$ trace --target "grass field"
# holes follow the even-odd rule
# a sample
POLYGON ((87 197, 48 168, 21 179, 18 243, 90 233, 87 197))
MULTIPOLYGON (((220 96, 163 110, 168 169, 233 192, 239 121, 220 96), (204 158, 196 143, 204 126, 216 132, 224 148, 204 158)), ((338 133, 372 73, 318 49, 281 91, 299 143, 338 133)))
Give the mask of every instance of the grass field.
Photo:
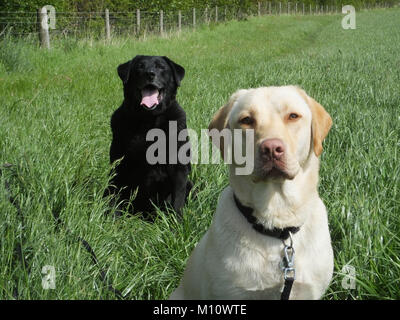
POLYGON ((198 131, 207 127, 212 115, 236 89, 272 85, 298 84, 328 110, 335 123, 325 142, 321 165, 320 194, 327 207, 335 258, 335 274, 325 299, 400 299, 400 67, 400 9, 368 11, 357 13, 357 30, 342 30, 341 15, 264 17, 200 28, 195 32, 187 32, 167 38, 150 38, 145 41, 115 38, 110 46, 98 41, 68 39, 54 42, 51 51, 40 50, 34 45, 20 41, 0 41, 0 163, 13 163, 15 167, 3 170, 0 187, 0 299, 114 299, 115 295, 101 281, 100 268, 104 269, 111 284, 128 299, 165 299, 177 285, 189 254, 210 224, 219 194, 228 184, 225 165, 194 165, 191 175, 199 194, 185 206, 183 223, 177 222, 173 215, 161 213, 154 225, 135 217, 114 220, 104 215, 107 205, 102 197, 109 173, 108 155, 111 138, 109 118, 122 101, 122 84, 116 73, 116 66, 138 54, 166 55, 187 69, 177 99, 187 112, 189 127, 198 131), (46 265, 54 266, 56 274, 56 288, 48 291, 42 288, 42 268, 46 265), (347 289, 342 286, 344 265, 353 266, 356 274, 356 289, 347 289), (99 266, 94 265, 90 256, 71 233, 88 241, 97 255, 99 266), (6 180, 21 209, 20 214, 7 199, 6 180), (64 224, 56 223, 58 216, 64 224))

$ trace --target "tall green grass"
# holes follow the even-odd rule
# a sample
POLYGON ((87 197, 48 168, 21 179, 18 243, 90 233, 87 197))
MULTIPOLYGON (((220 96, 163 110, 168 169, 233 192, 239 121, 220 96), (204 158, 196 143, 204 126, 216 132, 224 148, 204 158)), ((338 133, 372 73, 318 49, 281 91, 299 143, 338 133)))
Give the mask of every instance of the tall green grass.
POLYGON ((191 177, 198 191, 196 198, 191 198, 185 208, 183 222, 177 222, 173 214, 160 212, 159 217, 153 225, 145 222, 136 217, 115 219, 104 215, 108 206, 101 197, 108 180, 108 154, 111 138, 109 118, 122 101, 122 85, 115 68, 137 54, 166 55, 186 68, 186 76, 179 91, 178 100, 187 112, 189 127, 199 131, 207 127, 212 115, 237 88, 292 84, 301 86, 327 109, 335 123, 325 142, 321 165, 320 194, 328 209, 330 227, 335 255, 335 274, 325 299, 399 299, 400 261, 399 163, 400 119, 399 113, 400 72, 399 66, 400 33, 397 33, 400 9, 390 9, 357 13, 357 30, 342 30, 340 15, 322 16, 271 16, 200 28, 195 32, 185 32, 165 38, 150 38, 145 41, 130 39, 115 39, 108 45, 100 41, 65 40, 54 42, 51 51, 42 50, 27 42, 6 40, 0 43, 0 163, 14 163, 14 168, 3 169, 0 189, 0 299, 115 299, 100 278, 100 267, 106 270, 109 281, 129 299, 165 299, 176 286, 184 269, 186 259, 211 222, 219 194, 228 183, 226 166, 194 164, 191 177), (45 264, 56 268, 56 290, 42 289, 42 268, 45 264), (354 266, 356 273, 356 289, 346 289, 342 287, 344 265, 354 266), (75 237, 80 235, 91 244, 99 260, 99 266, 94 265, 90 256, 75 237), (22 217, 7 199, 6 180, 10 185, 10 191, 20 205, 22 217), (64 224, 57 224, 57 216, 64 224))

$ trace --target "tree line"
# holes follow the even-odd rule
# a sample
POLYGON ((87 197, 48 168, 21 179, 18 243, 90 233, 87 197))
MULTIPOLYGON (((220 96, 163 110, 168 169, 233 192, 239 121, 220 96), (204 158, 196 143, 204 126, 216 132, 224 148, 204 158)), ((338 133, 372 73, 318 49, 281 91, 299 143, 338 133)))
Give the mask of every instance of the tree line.
MULTIPOLYGON (((24 1, 16 0, 2 0, 0 3, 0 12, 35 12, 37 9, 46 5, 51 5, 55 7, 58 12, 99 12, 104 11, 107 7, 110 11, 127 12, 139 9, 146 11, 157 11, 161 10, 168 11, 187 10, 193 8, 198 8, 213 7, 217 6, 221 7, 226 6, 244 9, 257 5, 257 2, 266 2, 259 0, 134 0, 63 0, 28 0, 24 1)), ((272 0, 269 2, 277 3, 282 2, 283 5, 288 2, 295 3, 303 3, 306 5, 332 5, 341 6, 350 4, 356 7, 373 6, 381 4, 387 4, 392 5, 398 2, 394 0, 297 0, 280 0, 272 0)))

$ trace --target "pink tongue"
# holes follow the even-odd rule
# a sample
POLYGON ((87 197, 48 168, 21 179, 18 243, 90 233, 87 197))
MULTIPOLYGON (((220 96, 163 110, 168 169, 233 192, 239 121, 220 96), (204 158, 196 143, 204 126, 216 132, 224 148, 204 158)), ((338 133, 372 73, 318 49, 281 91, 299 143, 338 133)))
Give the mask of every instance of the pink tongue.
POLYGON ((143 105, 147 107, 147 108, 151 108, 159 103, 158 100, 159 91, 156 89, 149 89, 145 88, 147 89, 142 89, 142 98, 141 105, 143 105))

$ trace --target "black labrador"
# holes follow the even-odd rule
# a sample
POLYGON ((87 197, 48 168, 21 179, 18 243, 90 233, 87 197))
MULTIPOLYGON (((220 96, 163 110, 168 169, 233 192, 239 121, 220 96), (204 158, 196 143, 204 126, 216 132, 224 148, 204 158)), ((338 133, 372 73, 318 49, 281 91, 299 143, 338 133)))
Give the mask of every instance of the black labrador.
MULTIPOLYGON (((139 56, 117 67, 118 74, 123 82, 124 100, 122 104, 113 114, 111 118, 112 140, 110 151, 110 163, 122 158, 116 167, 110 185, 105 192, 105 196, 112 194, 117 196, 113 198, 119 203, 119 211, 128 209, 131 213, 142 212, 145 219, 152 218, 151 214, 154 210, 153 204, 162 208, 169 203, 179 216, 193 183, 187 179, 191 169, 190 161, 169 161, 171 154, 176 160, 178 151, 184 144, 188 143, 187 134, 184 141, 179 141, 177 137, 181 130, 186 129, 186 113, 176 100, 177 89, 185 74, 184 68, 164 56, 139 56), (166 134, 166 144, 161 152, 165 152, 166 163, 156 163, 149 161, 147 151, 154 142, 146 138, 150 129, 157 129, 166 134), (170 144, 176 146, 176 150, 168 148, 170 144), (177 128, 173 133, 170 128, 177 128)), ((186 153, 190 158, 190 147, 186 153)))

